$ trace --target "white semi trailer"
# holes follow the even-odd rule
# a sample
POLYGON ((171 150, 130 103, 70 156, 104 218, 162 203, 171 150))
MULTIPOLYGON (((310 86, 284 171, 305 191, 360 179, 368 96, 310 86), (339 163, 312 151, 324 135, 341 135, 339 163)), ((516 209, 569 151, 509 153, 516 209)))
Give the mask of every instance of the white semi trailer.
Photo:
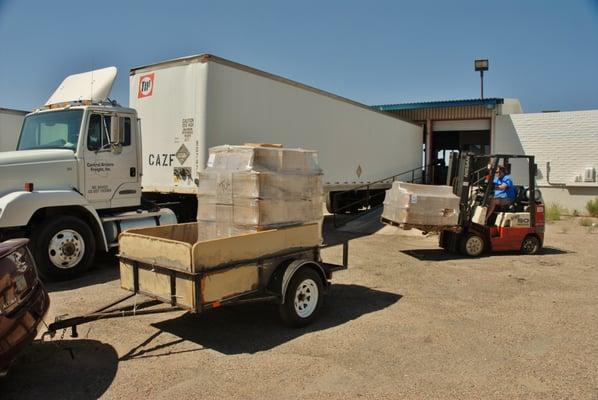
MULTIPOLYGON (((208 148, 215 145, 251 142, 270 142, 319 150, 327 188, 330 195, 419 166, 421 162, 422 129, 418 126, 372 110, 365 106, 307 86, 208 55, 200 55, 131 70, 131 108, 122 107, 108 98, 117 70, 113 67, 67 77, 43 107, 26 116, 16 151, 0 153, 0 239, 18 236, 30 237, 39 270, 46 278, 65 279, 78 275, 90 266, 97 249, 107 251, 118 245, 117 236, 124 229, 194 220, 196 213, 196 174, 204 167, 208 148)), ((376 185, 382 191, 385 185, 376 185)))
POLYGON ((147 196, 157 201, 170 200, 169 204, 185 204, 184 208, 192 213, 188 218, 194 218, 195 206, 189 203, 195 201, 196 178, 207 162, 208 148, 222 144, 275 143, 290 147, 301 147, 318 151, 320 164, 324 172, 324 182, 328 211, 333 212, 368 196, 373 202, 382 203, 383 197, 376 194, 390 187, 388 183, 371 184, 369 194, 362 186, 393 175, 422 167, 422 127, 374 110, 367 106, 303 84, 208 54, 202 54, 130 69, 129 105, 137 111, 143 127, 142 143, 144 167, 143 190, 147 196), (347 191, 359 187, 364 190, 347 191))
POLYGON ((4 108, 0 108, 0 152, 5 151, 11 151, 16 149, 20 131, 24 119, 28 112, 24 111, 4 108))

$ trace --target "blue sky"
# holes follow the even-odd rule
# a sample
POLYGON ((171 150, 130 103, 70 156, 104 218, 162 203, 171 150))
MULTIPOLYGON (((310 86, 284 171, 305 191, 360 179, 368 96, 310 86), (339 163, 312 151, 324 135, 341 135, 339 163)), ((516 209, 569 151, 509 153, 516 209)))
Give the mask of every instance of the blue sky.
POLYGON ((485 77, 485 97, 519 97, 525 111, 598 109, 598 0, 542 1, 323 1, 302 0, 298 1, 122 1, 48 1, 0 0, 0 107, 30 109, 44 103, 65 75, 111 65, 118 66, 119 76, 111 95, 123 104, 128 104, 128 70, 133 67, 177 57, 207 52, 299 81, 368 104, 377 104, 454 99, 479 97, 479 75, 472 70, 474 58, 490 58, 490 70, 485 77))

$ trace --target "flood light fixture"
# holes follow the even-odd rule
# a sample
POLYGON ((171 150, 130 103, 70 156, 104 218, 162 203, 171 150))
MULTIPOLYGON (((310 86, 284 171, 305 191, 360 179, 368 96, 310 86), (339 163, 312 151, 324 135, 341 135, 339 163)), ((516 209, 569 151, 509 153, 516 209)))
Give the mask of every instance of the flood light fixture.
POLYGON ((481 99, 483 99, 484 98, 483 93, 483 75, 485 70, 486 72, 489 68, 489 63, 488 59, 477 59, 475 60, 474 61, 474 67, 475 71, 479 71, 480 72, 481 86, 481 99))

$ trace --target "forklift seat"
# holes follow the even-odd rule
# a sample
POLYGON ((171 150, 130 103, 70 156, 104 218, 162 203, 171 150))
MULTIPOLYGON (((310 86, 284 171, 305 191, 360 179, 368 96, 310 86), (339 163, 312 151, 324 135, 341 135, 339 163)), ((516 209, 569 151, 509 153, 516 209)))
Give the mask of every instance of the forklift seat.
POLYGON ((526 194, 527 189, 523 186, 514 186, 515 194, 515 198, 512 204, 505 206, 498 206, 495 208, 495 212, 523 212, 525 207, 528 203, 527 199, 526 194))

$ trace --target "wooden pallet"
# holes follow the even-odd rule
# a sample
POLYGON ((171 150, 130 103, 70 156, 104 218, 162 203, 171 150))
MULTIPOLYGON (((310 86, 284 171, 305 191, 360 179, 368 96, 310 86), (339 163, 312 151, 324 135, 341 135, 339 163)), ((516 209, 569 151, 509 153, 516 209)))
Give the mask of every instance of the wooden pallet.
POLYGON ((380 221, 385 224, 397 227, 404 230, 416 229, 420 230, 424 233, 433 232, 438 232, 448 230, 448 231, 459 232, 461 229, 461 227, 457 225, 440 225, 442 226, 432 225, 414 224, 398 223, 383 217, 381 217, 380 221))

